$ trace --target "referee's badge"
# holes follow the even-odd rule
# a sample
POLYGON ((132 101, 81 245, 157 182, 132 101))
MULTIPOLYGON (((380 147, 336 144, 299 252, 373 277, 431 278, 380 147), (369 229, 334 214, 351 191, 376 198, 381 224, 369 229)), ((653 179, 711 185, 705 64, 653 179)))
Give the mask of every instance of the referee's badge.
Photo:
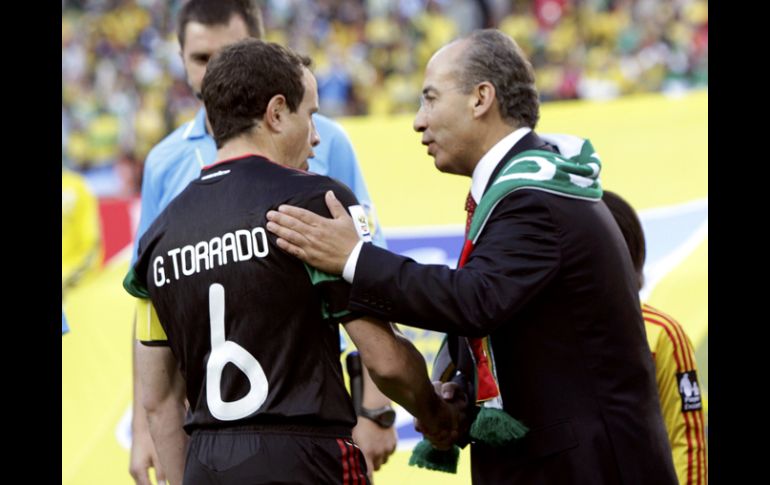
POLYGON ((679 392, 682 399, 682 412, 699 410, 702 408, 701 395, 697 380, 696 371, 690 371, 676 374, 679 392))
POLYGON ((364 242, 372 242, 372 235, 367 217, 364 208, 360 205, 353 205, 348 208, 359 236, 364 242))

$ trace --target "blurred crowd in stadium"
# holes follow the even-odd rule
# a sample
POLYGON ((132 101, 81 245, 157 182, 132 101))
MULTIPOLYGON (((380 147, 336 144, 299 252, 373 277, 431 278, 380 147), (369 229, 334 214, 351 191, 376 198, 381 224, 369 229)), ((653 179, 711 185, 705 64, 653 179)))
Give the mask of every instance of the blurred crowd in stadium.
MULTIPOLYGON (((329 116, 410 113, 416 112, 423 68, 431 53, 454 37, 480 27, 496 26, 516 39, 533 63, 542 100, 585 99, 607 99, 636 92, 679 91, 708 85, 708 2, 702 0, 260 0, 268 39, 288 45, 312 57, 319 86, 321 111, 329 116)), ((173 128, 192 117, 198 105, 186 84, 173 20, 184 0, 62 0, 62 165, 87 174, 90 186, 98 195, 123 197, 137 194, 141 184, 142 163, 149 149, 173 128)))

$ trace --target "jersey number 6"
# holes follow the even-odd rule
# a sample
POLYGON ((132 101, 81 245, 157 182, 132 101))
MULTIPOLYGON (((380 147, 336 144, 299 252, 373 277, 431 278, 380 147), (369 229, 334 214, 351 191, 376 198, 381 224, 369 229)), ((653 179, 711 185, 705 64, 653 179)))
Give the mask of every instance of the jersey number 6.
POLYGON ((225 339, 225 296, 224 287, 219 284, 212 284, 209 289, 209 305, 211 332, 211 352, 207 363, 206 386, 206 396, 209 409, 212 415, 217 419, 224 421, 231 421, 247 417, 259 409, 266 399, 268 392, 268 384, 266 376, 261 366, 254 356, 236 343, 225 339), (226 402, 222 399, 220 383, 223 370, 228 363, 234 364, 246 375, 250 384, 250 390, 245 396, 235 401, 226 402))

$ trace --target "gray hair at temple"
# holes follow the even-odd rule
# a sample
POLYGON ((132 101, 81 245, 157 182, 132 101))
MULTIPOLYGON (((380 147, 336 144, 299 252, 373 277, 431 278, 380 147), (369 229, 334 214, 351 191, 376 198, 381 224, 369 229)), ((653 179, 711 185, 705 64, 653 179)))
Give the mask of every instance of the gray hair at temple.
POLYGON ((470 42, 463 54, 462 62, 458 74, 460 86, 467 95, 480 83, 486 81, 490 82, 495 88, 501 116, 507 121, 513 121, 520 127, 529 127, 534 129, 539 119, 539 95, 536 88, 533 68, 521 49, 511 37, 495 29, 485 29, 474 31, 462 39, 470 42))

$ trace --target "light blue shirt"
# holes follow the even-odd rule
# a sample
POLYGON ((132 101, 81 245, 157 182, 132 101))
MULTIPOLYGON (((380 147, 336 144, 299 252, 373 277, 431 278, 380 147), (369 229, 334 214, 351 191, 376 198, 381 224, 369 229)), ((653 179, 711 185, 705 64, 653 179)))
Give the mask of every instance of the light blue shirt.
POLYGON ((69 331, 69 329, 65 315, 62 309, 62 335, 63 335, 69 331))

